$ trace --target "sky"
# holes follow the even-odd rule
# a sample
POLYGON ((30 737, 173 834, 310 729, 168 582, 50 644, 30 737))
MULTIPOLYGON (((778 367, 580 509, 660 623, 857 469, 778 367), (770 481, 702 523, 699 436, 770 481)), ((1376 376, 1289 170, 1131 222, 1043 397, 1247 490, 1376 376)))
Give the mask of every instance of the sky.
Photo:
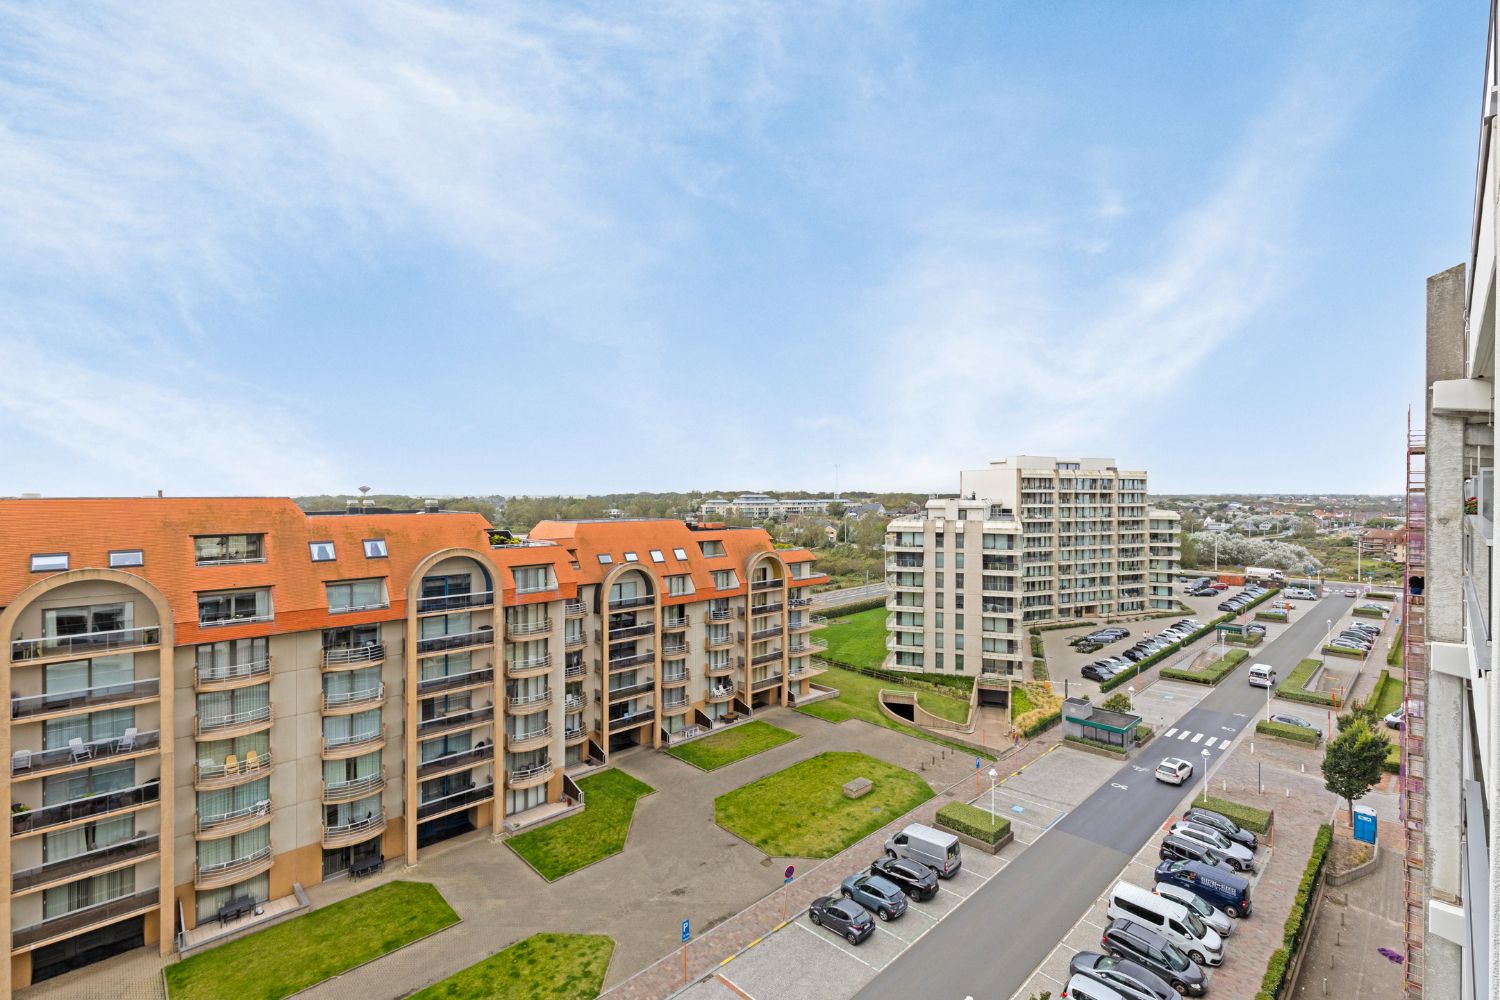
POLYGON ((0 495, 261 494, 563 494, 736 488, 955 491, 958 472, 1010 454, 1109 456, 1149 472, 1152 492, 1394 492, 1402 487, 1407 406, 1421 404, 1424 279, 1467 258, 1488 5, 1467 3, 763 3, 759 2, 250 4, 0 3, 0 495))

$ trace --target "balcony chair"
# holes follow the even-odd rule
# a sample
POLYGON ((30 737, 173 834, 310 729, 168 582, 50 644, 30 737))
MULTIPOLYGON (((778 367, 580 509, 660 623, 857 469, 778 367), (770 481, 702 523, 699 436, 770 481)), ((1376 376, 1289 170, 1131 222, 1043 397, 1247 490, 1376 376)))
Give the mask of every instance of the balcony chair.
POLYGON ((76 737, 69 740, 68 746, 72 761, 88 760, 93 758, 93 747, 84 743, 82 739, 76 737))
POLYGON ((234 754, 228 754, 225 759, 224 770, 226 775, 238 773, 239 769, 239 764, 238 757, 234 754))
POLYGON ((256 751, 250 749, 246 754, 244 765, 247 771, 252 771, 258 768, 260 764, 260 759, 256 751))
POLYGON ((17 773, 23 771, 29 770, 31 766, 32 751, 28 750, 19 750, 13 752, 12 759, 12 772, 17 773))
POLYGON ((116 747, 116 753, 122 753, 135 751, 138 734, 138 728, 131 727, 126 729, 122 736, 117 740, 116 747))

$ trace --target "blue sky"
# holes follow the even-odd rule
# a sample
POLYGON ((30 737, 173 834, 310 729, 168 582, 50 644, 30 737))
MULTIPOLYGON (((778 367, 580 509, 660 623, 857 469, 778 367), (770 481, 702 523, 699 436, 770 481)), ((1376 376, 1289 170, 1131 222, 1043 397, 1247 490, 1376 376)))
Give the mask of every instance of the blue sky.
POLYGON ((211 19, 192 3, 0 6, 0 494, 233 493, 566 493, 737 487, 803 489, 849 488, 955 490, 958 471, 1010 453, 1110 455, 1150 471, 1153 491, 1391 491, 1400 488, 1406 405, 1421 402, 1424 279, 1467 255, 1486 5, 1167 3, 425 5, 377 1, 359 5, 227 4, 211 19))

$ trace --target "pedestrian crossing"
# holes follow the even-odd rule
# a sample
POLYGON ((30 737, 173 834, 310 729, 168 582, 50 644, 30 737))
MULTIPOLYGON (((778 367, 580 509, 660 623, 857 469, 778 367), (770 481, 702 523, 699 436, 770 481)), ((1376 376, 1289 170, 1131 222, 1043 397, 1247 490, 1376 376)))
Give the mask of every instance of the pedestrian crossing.
POLYGON ((1221 748, 1228 748, 1231 739, 1227 738, 1210 736, 1205 733, 1174 727, 1163 733, 1163 739, 1174 739, 1187 742, 1208 749, 1221 748))

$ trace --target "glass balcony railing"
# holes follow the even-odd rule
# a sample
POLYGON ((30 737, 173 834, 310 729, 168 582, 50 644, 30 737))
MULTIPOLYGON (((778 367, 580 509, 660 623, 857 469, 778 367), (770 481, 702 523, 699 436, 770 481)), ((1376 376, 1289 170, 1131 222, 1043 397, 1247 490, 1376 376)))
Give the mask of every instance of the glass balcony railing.
POLYGON ((70 935, 86 928, 153 907, 159 903, 160 891, 157 886, 84 907, 17 929, 13 933, 13 948, 23 948, 41 941, 70 935))
POLYGON ((88 656, 115 651, 159 645, 160 631, 156 625, 137 628, 121 629, 35 639, 17 639, 12 642, 13 658, 18 661, 56 656, 88 656))
POLYGON ((148 678, 125 683, 25 697, 12 698, 12 714, 14 719, 19 719, 62 711, 88 708, 116 703, 156 697, 159 692, 159 678, 148 678))
POLYGON ((160 780, 153 780, 141 785, 90 796, 75 800, 20 812, 12 811, 12 833, 19 834, 90 818, 159 801, 160 795, 160 780))

